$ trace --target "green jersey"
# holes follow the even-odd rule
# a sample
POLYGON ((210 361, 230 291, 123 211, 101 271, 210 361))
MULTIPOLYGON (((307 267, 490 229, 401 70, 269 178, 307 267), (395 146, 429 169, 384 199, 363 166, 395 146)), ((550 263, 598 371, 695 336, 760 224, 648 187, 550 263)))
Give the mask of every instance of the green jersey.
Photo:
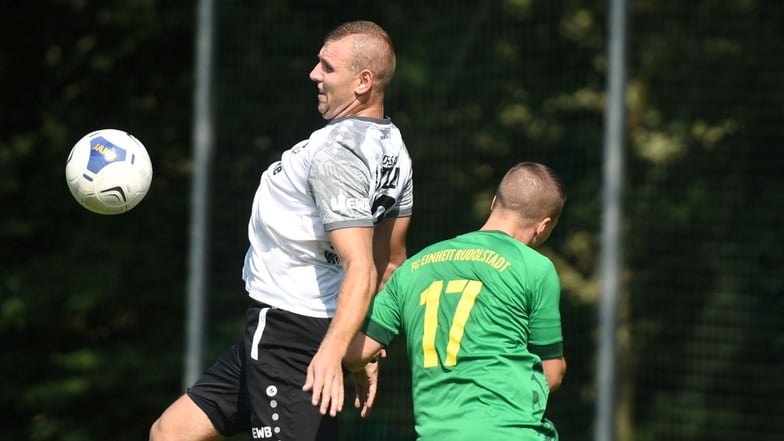
POLYGON ((410 258, 397 270, 374 300, 362 332, 386 346, 399 334, 405 335, 408 355, 411 366, 414 413, 417 434, 420 440, 553 440, 558 438, 555 428, 544 416, 549 390, 541 365, 541 359, 557 358, 562 355, 562 337, 559 307, 560 283, 553 264, 549 259, 504 233, 496 231, 476 231, 432 245, 410 258))

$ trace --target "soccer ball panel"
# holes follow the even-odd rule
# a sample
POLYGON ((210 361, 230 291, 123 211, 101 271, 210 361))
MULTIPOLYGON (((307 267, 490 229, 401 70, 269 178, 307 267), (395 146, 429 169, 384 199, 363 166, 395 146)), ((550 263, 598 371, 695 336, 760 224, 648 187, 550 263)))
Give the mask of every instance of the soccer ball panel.
POLYGON ((152 176, 152 165, 146 149, 140 141, 124 131, 113 129, 103 129, 86 134, 73 146, 66 163, 66 180, 72 195, 82 206, 95 213, 108 215, 124 213, 138 205, 146 195, 150 187, 152 176))

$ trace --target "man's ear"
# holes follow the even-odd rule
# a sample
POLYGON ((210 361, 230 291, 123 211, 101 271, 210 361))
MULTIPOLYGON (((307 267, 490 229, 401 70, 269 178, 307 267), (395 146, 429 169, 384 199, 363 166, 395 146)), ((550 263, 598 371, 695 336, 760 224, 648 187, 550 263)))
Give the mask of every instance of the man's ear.
POLYGON ((528 243, 526 244, 533 248, 537 247, 546 240, 548 236, 547 231, 548 227, 552 220, 550 217, 545 217, 536 223, 535 227, 528 243))
POLYGON ((545 217, 537 223, 536 228, 536 236, 539 236, 543 234, 547 229, 551 223, 553 218, 549 217, 545 217))
POLYGON ((374 80, 374 76, 372 72, 368 69, 364 69, 358 74, 359 83, 355 89, 355 93, 358 95, 363 95, 367 93, 371 90, 374 80))

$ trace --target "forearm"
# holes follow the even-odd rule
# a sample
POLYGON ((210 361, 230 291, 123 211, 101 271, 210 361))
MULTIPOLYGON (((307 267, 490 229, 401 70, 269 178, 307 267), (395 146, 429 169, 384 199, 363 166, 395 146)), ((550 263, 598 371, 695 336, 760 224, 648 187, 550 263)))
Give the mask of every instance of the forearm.
POLYGON ((405 240, 410 220, 409 216, 402 218, 391 218, 385 219, 379 224, 375 228, 373 240, 373 250, 375 263, 378 276, 378 285, 376 290, 380 291, 396 269, 404 262, 407 257, 407 253, 405 240))
POLYGON ((362 332, 358 332, 352 341, 343 360, 344 365, 350 372, 358 372, 364 369, 368 363, 376 361, 384 348, 382 344, 366 335, 362 332))
MULTIPOLYGON (((372 355, 368 355, 360 358, 348 359, 344 359, 343 363, 347 370, 353 373, 355 373, 363 371, 369 363, 377 363, 377 358, 372 355)), ((349 348, 349 352, 351 352, 351 348, 349 348)))
POLYGON ((560 386, 566 371, 566 365, 565 358, 561 357, 562 358, 544 360, 542 361, 543 369, 548 385, 551 391, 557 390, 560 386))
POLYGON ((375 266, 368 262, 358 262, 347 265, 344 280, 338 297, 335 315, 322 343, 322 347, 328 346, 337 351, 343 356, 352 340, 365 319, 370 303, 375 292, 377 278, 375 266))
POLYGON ((381 291, 388 280, 397 268, 399 268, 403 260, 398 261, 394 261, 390 260, 384 266, 380 266, 377 268, 378 276, 378 282, 376 292, 381 291))

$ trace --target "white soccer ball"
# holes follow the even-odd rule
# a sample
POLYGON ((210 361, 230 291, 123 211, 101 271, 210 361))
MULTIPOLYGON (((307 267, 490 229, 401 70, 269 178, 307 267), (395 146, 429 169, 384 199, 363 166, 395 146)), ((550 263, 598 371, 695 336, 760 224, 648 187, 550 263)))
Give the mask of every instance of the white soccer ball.
POLYGON ((146 148, 139 140, 125 131, 114 129, 102 129, 90 133, 81 138, 73 147, 67 159, 65 173, 68 186, 73 196, 83 207, 98 214, 111 215, 127 212, 139 204, 148 192, 152 178, 152 164, 146 148))

